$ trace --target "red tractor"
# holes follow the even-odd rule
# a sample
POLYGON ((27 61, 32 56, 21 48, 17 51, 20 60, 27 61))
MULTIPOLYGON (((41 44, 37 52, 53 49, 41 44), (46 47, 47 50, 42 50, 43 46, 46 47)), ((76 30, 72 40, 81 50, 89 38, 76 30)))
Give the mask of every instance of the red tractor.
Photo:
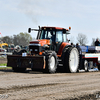
POLYGON ((39 27, 39 29, 33 29, 29 28, 28 30, 29 34, 32 30, 37 31, 38 31, 37 40, 31 41, 29 45, 29 49, 30 53, 28 55, 27 51, 23 50, 17 51, 12 54, 14 55, 8 55, 7 57, 8 63, 7 61, 7 66, 11 66, 14 71, 25 71, 27 67, 28 68, 31 68, 32 70, 37 69, 41 69, 46 72, 53 73, 55 73, 58 67, 59 67, 58 65, 62 64, 63 66, 64 71, 69 72, 77 72, 79 67, 80 59, 79 49, 70 45, 69 40, 68 42, 67 35, 68 35, 71 28, 70 26, 69 29, 62 28, 58 27, 39 27))

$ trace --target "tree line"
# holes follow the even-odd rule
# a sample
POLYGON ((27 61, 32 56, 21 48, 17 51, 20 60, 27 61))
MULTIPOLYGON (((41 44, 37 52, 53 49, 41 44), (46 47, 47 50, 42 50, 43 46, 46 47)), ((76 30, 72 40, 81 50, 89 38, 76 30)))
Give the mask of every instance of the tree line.
MULTIPOLYGON (((82 33, 79 33, 77 37, 76 38, 77 41, 76 41, 79 45, 84 46, 86 46, 87 42, 88 44, 88 39, 86 35, 82 33)), ((92 41, 90 45, 92 46, 96 46, 95 45, 96 38, 92 38, 92 41)), ((75 43, 74 40, 75 40, 74 37, 71 37, 70 40, 70 42, 75 43)), ((99 40, 100 40, 100 39, 99 38, 99 40)))
MULTIPOLYGON (((20 33, 16 35, 11 36, 7 36, 0 38, 0 40, 8 44, 20 45, 25 46, 29 45, 29 42, 32 41, 32 36, 30 34, 21 32, 22 33, 20 33)), ((88 40, 86 35, 81 33, 79 33, 77 37, 76 36, 77 42, 78 44, 84 46, 88 43, 88 40)), ((97 39, 93 38, 92 37, 92 41, 91 46, 94 46, 95 40, 97 39)), ((74 40, 75 40, 74 37, 71 37, 70 40, 70 42, 75 43, 74 40)), ((34 37, 33 40, 35 39, 34 37)))
POLYGON ((21 33, 23 32, 20 33, 16 35, 11 36, 7 36, 0 38, 0 40, 4 42, 5 43, 10 44, 8 45, 12 44, 17 45, 27 46, 28 45, 31 40, 32 42, 32 36, 31 35, 27 33, 21 33))

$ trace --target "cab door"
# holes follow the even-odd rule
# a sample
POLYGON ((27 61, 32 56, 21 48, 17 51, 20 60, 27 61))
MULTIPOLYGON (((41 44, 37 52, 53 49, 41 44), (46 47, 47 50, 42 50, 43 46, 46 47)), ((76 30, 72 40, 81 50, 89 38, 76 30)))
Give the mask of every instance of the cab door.
MULTIPOLYGON (((57 54, 58 52, 60 47, 63 41, 63 32, 60 30, 55 30, 57 31, 52 31, 52 35, 50 39, 51 43, 50 41, 50 50, 52 50, 56 52, 57 54)), ((49 34, 48 33, 48 35, 49 35, 49 34)))
POLYGON ((63 41, 63 35, 62 31, 56 31, 56 52, 58 53, 60 47, 63 41))

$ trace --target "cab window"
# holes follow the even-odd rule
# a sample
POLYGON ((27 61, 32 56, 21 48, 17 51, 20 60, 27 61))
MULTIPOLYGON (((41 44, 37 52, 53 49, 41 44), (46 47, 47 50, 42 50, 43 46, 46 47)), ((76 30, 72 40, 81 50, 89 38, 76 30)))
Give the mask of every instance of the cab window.
POLYGON ((63 42, 63 37, 62 39, 63 36, 62 31, 57 31, 56 34, 57 35, 56 42, 63 42))
POLYGON ((52 35, 56 35, 55 34, 55 31, 47 30, 42 30, 41 32, 40 39, 51 39, 52 35), (52 34, 52 33, 53 33, 54 34, 52 34))
POLYGON ((67 35, 65 34, 63 34, 63 41, 66 42, 67 42, 67 35))

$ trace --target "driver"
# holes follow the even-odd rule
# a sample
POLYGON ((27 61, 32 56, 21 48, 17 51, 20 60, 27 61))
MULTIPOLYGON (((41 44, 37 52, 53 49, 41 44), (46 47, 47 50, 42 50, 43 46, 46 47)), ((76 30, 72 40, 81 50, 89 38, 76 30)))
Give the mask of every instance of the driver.
POLYGON ((51 31, 51 36, 52 34, 51 39, 52 43, 55 42, 55 34, 54 36, 53 31, 51 31))
POLYGON ((56 50, 55 45, 55 33, 54 35, 52 30, 51 33, 51 40, 50 38, 51 44, 51 48, 52 50, 56 50))

